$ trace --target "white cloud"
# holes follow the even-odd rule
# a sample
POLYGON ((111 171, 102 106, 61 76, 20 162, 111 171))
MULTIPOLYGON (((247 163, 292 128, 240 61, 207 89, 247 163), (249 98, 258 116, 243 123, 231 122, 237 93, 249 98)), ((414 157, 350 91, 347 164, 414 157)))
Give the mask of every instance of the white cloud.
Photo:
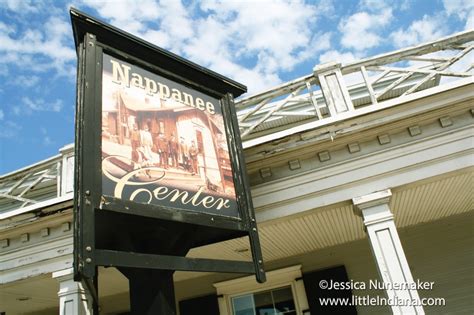
POLYGON ((45 71, 53 68, 60 75, 72 75, 75 71, 74 62, 76 58, 74 49, 68 45, 72 37, 70 24, 55 16, 51 16, 46 22, 43 28, 27 28, 21 31, 17 30, 0 23, 0 65, 7 68, 14 66, 19 68, 37 71, 45 71))
POLYGON ((401 4, 400 5, 400 10, 403 11, 408 11, 411 7, 412 2, 409 1, 411 0, 402 0, 401 4))
MULTIPOLYGON (((97 10, 93 14, 116 26, 172 51, 199 64, 212 69, 247 85, 251 93, 281 83, 283 73, 292 71, 299 65, 307 61, 316 59, 320 53, 319 60, 323 62, 333 59, 346 62, 366 54, 366 50, 387 43, 387 36, 381 36, 393 20, 392 11, 407 4, 406 0, 399 1, 361 0, 357 7, 358 12, 344 18, 338 23, 338 29, 341 33, 341 46, 339 52, 331 48, 331 37, 335 36, 336 32, 314 31, 321 16, 336 15, 335 4, 329 0, 313 2, 279 0, 270 4, 265 1, 210 1, 194 2, 146 0, 138 2, 134 0, 111 1, 107 0, 73 0, 74 6, 97 10)), ((70 23, 54 15, 45 24, 44 28, 16 30, 0 21, 0 73, 9 73, 4 64, 26 65, 35 71, 45 71, 52 68, 63 74, 72 75, 75 71, 74 62, 76 58, 74 49, 70 46, 72 37, 70 23)), ((392 34, 391 40, 396 40, 397 47, 424 40, 426 30, 436 35, 441 32, 429 28, 426 20, 415 26, 425 28, 418 34, 415 28, 401 29, 392 34)), ((455 4, 446 9, 452 14, 459 14, 467 18, 468 14, 462 15, 455 4)), ((9 1, 9 8, 18 10, 23 1, 9 1)))
POLYGON ((31 87, 35 86, 39 83, 40 79, 40 77, 36 75, 17 75, 11 82, 11 83, 21 87, 31 87))
POLYGON ((249 86, 249 90, 254 91, 282 82, 278 74, 282 71, 291 71, 297 65, 315 56, 316 52, 329 48, 330 34, 313 33, 312 30, 320 14, 331 11, 333 7, 330 2, 324 1, 319 5, 307 4, 301 1, 288 1, 284 0, 272 2, 270 10, 268 2, 262 1, 250 2, 238 1, 206 1, 193 3, 187 7, 180 1, 138 2, 130 0, 117 2, 89 0, 82 0, 80 4, 95 8, 103 18, 109 19, 110 23, 204 66, 237 80, 249 86))
MULTIPOLYGON (((206 1, 201 4, 201 8, 208 16, 204 19, 196 21, 196 36, 189 42, 189 46, 184 49, 185 54, 195 61, 244 83, 249 86, 249 91, 254 92, 281 83, 280 72, 291 71, 297 65, 315 56, 317 52, 329 47, 330 33, 315 33, 311 31, 321 13, 316 5, 310 5, 300 2, 277 1, 272 3, 270 10, 267 2, 256 2, 250 5, 246 2, 235 1, 221 2, 206 1)), ((327 11, 329 6, 325 1, 323 9, 327 11)))
MULTIPOLYGON (((228 76, 247 85, 251 93, 282 82, 277 74, 269 69, 258 63, 254 66, 243 66, 237 62, 237 58, 243 54, 232 48, 232 44, 228 41, 230 36, 229 31, 222 27, 222 24, 213 17, 209 17, 197 26, 197 36, 189 41, 188 46, 183 49, 186 56, 199 64, 205 65, 218 72, 228 76)), ((264 58, 261 54, 258 58, 264 58)))
POLYGON ((2 125, 0 129, 0 138, 13 138, 17 136, 22 127, 16 123, 11 121, 7 121, 4 123, 2 123, 2 125))
POLYGON ((379 11, 384 10, 390 7, 394 3, 388 3, 388 1, 380 0, 361 0, 359 4, 362 9, 370 11, 379 11))
MULTIPOLYGON (((213 17, 210 17, 196 25, 196 36, 189 40, 188 44, 184 47, 182 47, 183 52, 192 60, 200 64, 211 64, 223 58, 227 60, 231 59, 231 53, 227 48, 226 38, 229 34, 228 29, 222 27, 221 23, 213 17)), ((214 70, 219 71, 219 68, 214 70)))
POLYGON ((317 7, 318 14, 323 15, 328 18, 336 18, 337 16, 337 12, 334 6, 334 1, 332 0, 320 0, 317 7))
POLYGON ((406 30, 401 29, 401 28, 389 35, 393 42, 394 47, 404 47, 419 44, 428 41, 437 39, 442 37, 448 33, 447 27, 443 21, 443 19, 438 16, 429 16, 425 15, 421 20, 414 21, 406 30))
POLYGON ((383 10, 388 9, 404 11, 408 10, 410 8, 414 1, 406 0, 360 0, 359 4, 359 8, 362 10, 372 12, 379 12, 383 10))
POLYGON ((234 1, 218 3, 207 4, 207 9, 213 11, 215 16, 223 27, 228 29, 230 34, 228 41, 234 41, 238 44, 233 47, 240 54, 248 56, 261 53, 258 63, 270 71, 274 71, 274 66, 281 70, 291 70, 297 63, 302 62, 299 58, 299 51, 308 49, 312 41, 311 27, 317 17, 316 6, 310 6, 300 2, 293 2, 279 1, 272 3, 270 11, 266 2, 256 2, 250 6, 247 2, 234 1))
POLYGON ((42 141, 44 146, 49 146, 55 143, 51 140, 50 136, 49 136, 47 131, 46 128, 42 127, 41 126, 40 131, 43 136, 43 141, 42 141))
POLYGON ((354 14, 347 18, 341 20, 338 27, 339 30, 342 34, 341 45, 346 48, 353 49, 357 51, 361 51, 378 46, 382 43, 383 38, 380 34, 385 26, 392 20, 392 10, 389 8, 385 8, 379 12, 381 13, 376 13, 372 14, 367 12, 359 12, 354 14))
POLYGON ((171 50, 181 54, 182 48, 186 45, 187 41, 195 35, 194 24, 192 17, 189 14, 190 11, 186 9, 180 1, 161 1, 159 8, 161 12, 167 12, 163 16, 160 23, 161 29, 165 30, 169 40, 167 47, 171 50))
POLYGON ((466 21, 465 28, 466 30, 474 28, 474 2, 471 0, 443 0, 443 4, 446 11, 447 15, 455 15, 462 21, 466 21))
POLYGON ((320 55, 319 60, 322 63, 332 62, 336 62, 344 64, 346 64, 357 59, 359 59, 359 57, 355 55, 351 52, 341 52, 334 50, 330 50, 320 55))
POLYGON ((146 30, 141 36, 143 39, 160 47, 170 47, 171 45, 171 39, 169 35, 165 32, 161 30, 157 30, 149 29, 151 30, 146 30))
POLYGON ((48 146, 54 144, 54 140, 53 142, 49 136, 44 136, 43 141, 43 145, 48 146))
POLYGON ((466 22, 465 29, 474 29, 474 10, 469 16, 466 22))
POLYGON ((464 19, 466 19, 469 14, 471 10, 474 10, 474 2, 469 0, 443 0, 443 4, 448 15, 454 14, 459 16, 459 18, 464 19))
POLYGON ((15 30, 13 26, 9 25, 6 24, 0 21, 0 32, 4 33, 9 34, 13 33, 15 30))
POLYGON ((316 55, 321 52, 327 50, 331 48, 331 41, 332 33, 329 32, 325 33, 317 33, 313 35, 311 42, 306 50, 302 50, 296 57, 300 60, 315 59, 316 55))
POLYGON ((139 36, 146 28, 145 22, 150 21, 155 21, 161 17, 163 13, 156 2, 152 0, 143 0, 141 1, 131 0, 111 1, 105 0, 82 0, 77 3, 79 6, 84 5, 95 9, 101 17, 109 20, 112 25, 117 26, 126 31, 139 36))
POLYGON ((13 107, 14 114, 25 114, 23 113, 30 114, 36 111, 41 111, 60 112, 63 106, 62 100, 57 99, 54 101, 50 102, 43 99, 39 99, 33 100, 26 96, 21 98, 23 107, 13 107))
POLYGON ((1 3, 3 5, 10 10, 20 14, 23 14, 32 12, 36 12, 41 8, 42 4, 40 1, 28 0, 2 0, 1 3))

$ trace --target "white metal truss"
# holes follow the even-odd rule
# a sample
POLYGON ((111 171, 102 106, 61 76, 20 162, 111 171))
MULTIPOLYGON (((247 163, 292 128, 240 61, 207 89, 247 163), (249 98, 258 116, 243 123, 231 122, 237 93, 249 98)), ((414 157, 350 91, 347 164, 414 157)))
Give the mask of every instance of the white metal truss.
POLYGON ((278 138, 268 135, 278 133, 279 138, 288 129, 287 135, 291 134, 290 128, 296 125, 313 121, 325 121, 332 122, 343 113, 352 112, 363 107, 371 106, 375 109, 382 103, 390 99, 398 98, 451 81, 473 76, 473 67, 474 31, 466 31, 452 36, 413 47, 403 49, 343 65, 339 63, 329 63, 316 66, 312 73, 258 94, 241 99, 236 102, 241 135, 244 141, 253 139, 253 145, 278 138), (265 140, 254 141, 264 136, 265 140))
POLYGON ((0 176, 0 217, 13 210, 24 209, 29 209, 38 205, 45 201, 66 195, 68 193, 72 192, 73 168, 73 146, 67 146, 61 150, 61 154, 53 157, 12 173, 0 176))
POLYGON ((14 208, 23 208, 23 207, 38 203, 42 198, 43 200, 45 194, 50 197, 56 197, 56 189, 58 177, 58 163, 54 161, 51 163, 43 164, 20 173, 12 178, 7 178, 0 182, 0 195, 2 212, 14 208), (36 192, 40 190, 44 191, 39 196, 36 192))

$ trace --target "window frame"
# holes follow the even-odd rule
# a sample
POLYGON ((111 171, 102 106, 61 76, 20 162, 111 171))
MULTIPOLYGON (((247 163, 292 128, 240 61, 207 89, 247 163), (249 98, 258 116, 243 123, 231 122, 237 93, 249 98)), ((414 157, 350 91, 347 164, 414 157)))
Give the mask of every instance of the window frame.
POLYGON ((235 315, 233 311, 234 311, 233 306, 232 299, 241 296, 249 295, 250 294, 254 295, 254 294, 263 292, 267 291, 271 291, 285 288, 289 287, 291 291, 296 313, 298 315, 302 314, 298 309, 296 294, 296 291, 294 286, 293 281, 291 281, 286 284, 271 286, 273 287, 260 288, 254 291, 249 291, 242 293, 238 293, 230 295, 227 297, 230 310, 228 311, 230 311, 229 315, 235 315))
POLYGON ((297 265, 271 271, 266 273, 267 277, 267 282, 262 284, 257 283, 254 277, 248 276, 231 280, 215 283, 214 286, 217 292, 220 315, 233 315, 233 311, 232 298, 247 294, 253 294, 264 291, 272 290, 290 286, 297 315, 304 315, 309 308, 305 289, 302 277, 301 265, 297 265))

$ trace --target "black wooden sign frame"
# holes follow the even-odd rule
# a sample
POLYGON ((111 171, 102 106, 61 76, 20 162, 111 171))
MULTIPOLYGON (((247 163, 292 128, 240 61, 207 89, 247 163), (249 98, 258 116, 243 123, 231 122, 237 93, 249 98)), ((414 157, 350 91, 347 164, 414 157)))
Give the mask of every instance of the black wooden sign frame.
POLYGON ((245 86, 197 65, 74 9, 70 9, 78 58, 75 154, 74 269, 76 279, 93 279, 96 275, 98 266, 114 266, 120 268, 129 268, 244 273, 255 274, 258 282, 265 282, 265 275, 255 216, 251 199, 233 98, 247 91, 245 86), (232 169, 239 217, 225 216, 187 210, 166 206, 138 203, 104 195, 102 191, 102 167, 101 136, 103 54, 114 57, 219 100, 222 110, 232 169), (190 248, 248 235, 253 262, 207 259, 193 259, 184 257, 190 248))

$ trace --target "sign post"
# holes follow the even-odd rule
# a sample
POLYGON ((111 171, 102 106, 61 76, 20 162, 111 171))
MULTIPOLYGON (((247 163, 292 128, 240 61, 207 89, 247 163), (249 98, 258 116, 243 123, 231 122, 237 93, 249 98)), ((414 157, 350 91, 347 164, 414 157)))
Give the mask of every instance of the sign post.
POLYGON ((76 280, 84 280, 92 289, 93 295, 98 296, 94 284, 98 266, 112 266, 117 268, 129 279, 132 314, 175 314, 175 306, 172 274, 175 270, 242 273, 255 274, 258 282, 265 282, 263 262, 233 100, 247 90, 245 86, 204 68, 82 13, 72 8, 71 15, 78 58, 76 133, 74 269, 76 280), (209 259, 194 259, 184 257, 191 248, 248 235, 252 254, 252 261, 245 262, 209 259))

